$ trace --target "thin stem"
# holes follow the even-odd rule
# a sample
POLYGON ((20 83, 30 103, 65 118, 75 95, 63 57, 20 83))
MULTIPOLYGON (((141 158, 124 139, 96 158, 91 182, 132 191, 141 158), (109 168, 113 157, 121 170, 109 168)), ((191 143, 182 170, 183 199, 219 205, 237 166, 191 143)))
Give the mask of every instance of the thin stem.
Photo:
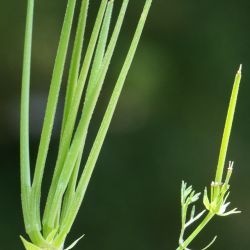
POLYGON ((185 227, 187 213, 186 215, 186 205, 182 205, 181 208, 181 217, 182 215, 181 224, 181 230, 179 239, 179 243, 182 243, 183 239, 183 238, 185 231, 186 228, 185 227))
POLYGON ((182 245, 177 248, 177 250, 182 250, 187 248, 188 246, 196 237, 208 223, 214 216, 214 214, 210 212, 209 212, 205 218, 203 220, 191 234, 183 243, 182 245))

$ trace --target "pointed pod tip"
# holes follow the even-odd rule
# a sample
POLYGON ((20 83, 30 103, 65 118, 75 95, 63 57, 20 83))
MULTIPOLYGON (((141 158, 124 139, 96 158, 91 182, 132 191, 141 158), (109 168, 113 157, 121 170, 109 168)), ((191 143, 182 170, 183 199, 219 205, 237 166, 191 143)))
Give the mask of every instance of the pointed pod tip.
POLYGON ((238 70, 238 74, 241 74, 242 72, 242 65, 241 63, 238 70))

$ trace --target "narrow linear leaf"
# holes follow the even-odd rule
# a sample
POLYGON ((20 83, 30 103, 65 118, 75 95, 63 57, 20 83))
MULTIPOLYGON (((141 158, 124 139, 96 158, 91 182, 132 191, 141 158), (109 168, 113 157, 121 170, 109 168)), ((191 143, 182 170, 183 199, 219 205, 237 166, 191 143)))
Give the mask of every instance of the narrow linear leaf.
POLYGON ((31 243, 26 240, 21 236, 20 237, 23 243, 26 250, 42 250, 42 249, 31 243))
POLYGON ((207 249, 211 246, 213 245, 217 238, 217 237, 216 235, 213 239, 206 247, 202 248, 202 250, 206 250, 207 249))
POLYGON ((69 250, 73 248, 84 236, 83 234, 81 237, 80 237, 76 240, 68 247, 64 250, 69 250))

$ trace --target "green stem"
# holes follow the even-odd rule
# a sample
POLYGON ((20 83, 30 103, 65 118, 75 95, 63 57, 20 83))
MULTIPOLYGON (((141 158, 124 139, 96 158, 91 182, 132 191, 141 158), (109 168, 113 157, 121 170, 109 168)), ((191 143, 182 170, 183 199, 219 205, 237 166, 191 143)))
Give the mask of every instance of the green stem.
POLYGON ((183 250, 187 248, 188 246, 196 237, 208 223, 214 216, 214 213, 209 212, 205 218, 203 220, 191 234, 183 243, 182 245, 177 248, 177 250, 183 250))
POLYGON ((182 217, 181 224, 181 230, 179 240, 180 243, 183 239, 185 230, 186 216, 186 207, 182 206, 181 209, 182 210, 181 213, 182 217))

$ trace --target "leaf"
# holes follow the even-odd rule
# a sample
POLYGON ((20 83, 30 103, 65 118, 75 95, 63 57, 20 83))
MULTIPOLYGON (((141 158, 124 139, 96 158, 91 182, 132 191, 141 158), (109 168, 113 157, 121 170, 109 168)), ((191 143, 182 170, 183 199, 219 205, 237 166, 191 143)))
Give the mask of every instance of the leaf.
POLYGON ((213 243, 214 245, 215 240, 216 242, 217 236, 215 236, 211 242, 205 247, 202 249, 200 250, 205 250, 209 248, 213 243))
POLYGON ((193 203, 197 201, 198 200, 201 193, 197 193, 193 195, 191 199, 191 203, 193 203))
POLYGON ((192 220, 194 218, 195 214, 195 205, 193 205, 191 212, 191 216, 190 216, 192 220))
POLYGON ((208 211, 210 208, 210 204, 207 193, 207 188, 205 188, 204 193, 203 199, 203 203, 208 211))
POLYGON ((69 250, 73 248, 84 236, 83 234, 81 237, 80 237, 75 241, 68 247, 64 250, 69 250))
POLYGON ((189 196, 192 191, 192 186, 190 186, 184 190, 184 200, 189 196))
POLYGON ((42 249, 29 242, 26 240, 21 236, 20 237, 23 243, 25 248, 27 249, 25 250, 42 250, 42 249))
POLYGON ((229 215, 241 213, 242 212, 236 209, 238 208, 235 208, 227 212, 224 212, 220 214, 217 215, 221 216, 228 216, 229 215))

